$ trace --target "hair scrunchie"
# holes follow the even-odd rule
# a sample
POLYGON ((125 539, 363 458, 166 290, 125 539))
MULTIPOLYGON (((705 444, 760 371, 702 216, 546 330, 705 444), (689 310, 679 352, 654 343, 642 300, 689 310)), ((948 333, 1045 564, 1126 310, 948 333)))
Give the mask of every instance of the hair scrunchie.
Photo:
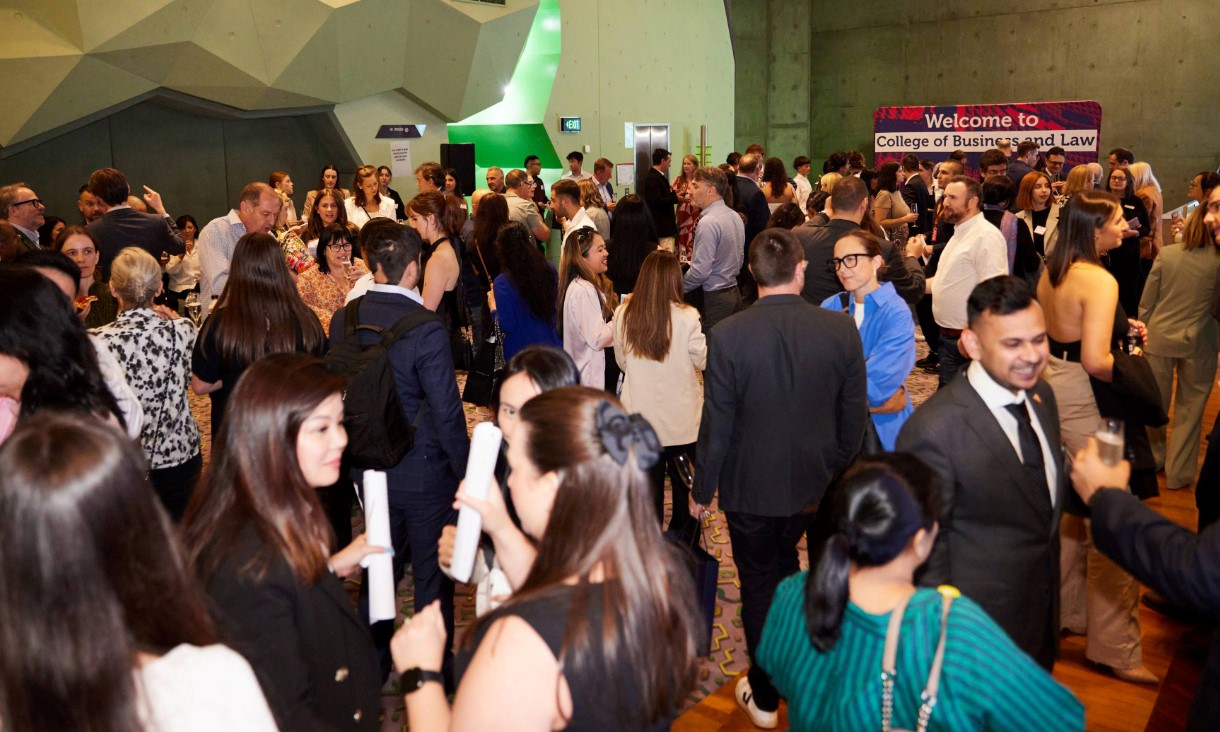
POLYGON ((640 468, 645 470, 655 465, 659 460, 662 447, 654 430, 647 420, 638 414, 629 415, 608 401, 602 401, 598 406, 595 425, 602 443, 608 454, 620 465, 625 465, 631 447, 636 446, 637 462, 640 468))

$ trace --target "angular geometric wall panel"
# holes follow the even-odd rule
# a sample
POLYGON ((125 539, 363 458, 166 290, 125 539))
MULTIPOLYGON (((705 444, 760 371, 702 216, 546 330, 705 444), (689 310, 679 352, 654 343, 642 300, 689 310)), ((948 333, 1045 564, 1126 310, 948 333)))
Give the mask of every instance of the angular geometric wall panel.
POLYGON ((438 0, 125 0, 121 9, 100 0, 6 0, 0 10, 0 71, 6 78, 6 109, 0 120, 0 148, 48 133, 163 88, 245 111, 312 109, 397 90, 449 120, 458 120, 499 101, 525 42, 540 0, 510 0, 501 8, 438 0))

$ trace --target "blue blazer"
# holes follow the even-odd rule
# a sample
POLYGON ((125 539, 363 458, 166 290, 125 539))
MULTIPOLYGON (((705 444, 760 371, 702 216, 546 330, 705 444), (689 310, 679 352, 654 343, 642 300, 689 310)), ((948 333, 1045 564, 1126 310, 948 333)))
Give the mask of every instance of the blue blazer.
MULTIPOLYGON (((448 332, 440 322, 428 322, 406 333, 391 346, 390 355, 401 405, 405 416, 416 428, 412 448, 398 465, 386 471, 389 492, 453 492, 464 473, 469 447, 469 440, 461 401, 456 382, 448 332)), ((360 324, 389 328, 411 310, 424 307, 400 294, 372 291, 363 296, 359 310, 360 324)), ((345 310, 340 308, 332 318, 330 336, 332 345, 343 341, 345 310)), ((360 343, 374 343, 380 336, 370 331, 359 331, 360 343)))

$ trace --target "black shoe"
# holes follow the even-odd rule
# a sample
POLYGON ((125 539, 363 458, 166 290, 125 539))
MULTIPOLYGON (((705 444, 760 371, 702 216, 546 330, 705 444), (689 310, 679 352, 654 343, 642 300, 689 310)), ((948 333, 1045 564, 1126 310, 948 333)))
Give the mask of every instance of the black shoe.
POLYGON ((929 374, 939 374, 941 370, 941 365, 939 361, 937 361, 922 367, 922 371, 929 374))
POLYGON ((915 366, 922 368, 939 362, 938 354, 934 353, 930 353, 926 358, 919 359, 915 362, 915 366))

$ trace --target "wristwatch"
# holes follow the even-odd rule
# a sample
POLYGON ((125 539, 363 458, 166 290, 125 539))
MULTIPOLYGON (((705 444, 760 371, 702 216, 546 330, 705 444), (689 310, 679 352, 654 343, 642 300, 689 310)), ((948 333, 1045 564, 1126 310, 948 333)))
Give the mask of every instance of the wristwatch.
POLYGON ((424 670, 418 667, 414 667, 405 671, 401 676, 402 685, 404 694, 410 694, 423 687, 423 685, 429 682, 435 682, 443 684, 443 676, 441 672, 424 670))

